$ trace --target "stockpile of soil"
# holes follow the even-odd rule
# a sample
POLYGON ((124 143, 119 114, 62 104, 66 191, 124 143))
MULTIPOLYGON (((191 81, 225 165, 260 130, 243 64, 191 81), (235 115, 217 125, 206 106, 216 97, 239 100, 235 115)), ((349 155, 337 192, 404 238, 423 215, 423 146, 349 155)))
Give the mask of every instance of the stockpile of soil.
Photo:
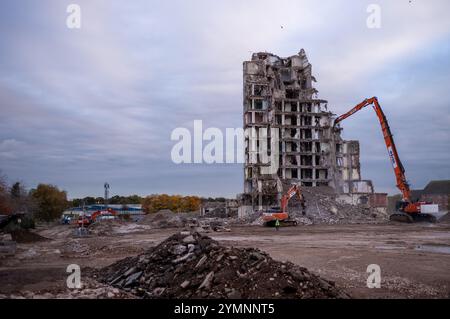
POLYGON ((241 249, 223 246, 210 238, 197 233, 181 232, 170 237, 157 246, 136 257, 128 257, 98 271, 96 275, 99 281, 109 284, 143 298, 228 298, 232 299, 249 298, 348 298, 347 294, 335 286, 333 282, 327 281, 292 263, 275 261, 267 254, 259 250, 251 248, 241 249))
POLYGON ((19 243, 29 243, 49 240, 49 239, 32 232, 24 229, 19 228, 10 232, 13 241, 15 241, 19 243))

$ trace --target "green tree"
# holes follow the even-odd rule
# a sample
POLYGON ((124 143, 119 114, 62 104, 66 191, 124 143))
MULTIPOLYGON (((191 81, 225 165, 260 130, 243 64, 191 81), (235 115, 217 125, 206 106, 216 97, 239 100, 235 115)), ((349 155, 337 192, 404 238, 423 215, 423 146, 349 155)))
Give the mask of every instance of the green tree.
POLYGON ((84 204, 87 205, 92 205, 96 204, 96 199, 93 197, 87 196, 89 197, 86 197, 82 200, 84 200, 84 204))
POLYGON ((75 207, 81 207, 82 205, 83 199, 78 198, 74 198, 70 203, 70 206, 75 207))
POLYGON ((127 204, 141 204, 143 199, 143 198, 137 195, 130 195, 132 196, 128 196, 127 200, 127 204))
POLYGON ((116 195, 112 197, 108 200, 109 204, 119 204, 123 202, 123 198, 121 196, 117 195, 116 195))
POLYGON ((43 184, 39 184, 37 188, 31 191, 31 196, 36 200, 37 206, 35 217, 40 220, 47 221, 52 221, 59 218, 64 210, 68 207, 67 192, 59 190, 56 186, 43 184))

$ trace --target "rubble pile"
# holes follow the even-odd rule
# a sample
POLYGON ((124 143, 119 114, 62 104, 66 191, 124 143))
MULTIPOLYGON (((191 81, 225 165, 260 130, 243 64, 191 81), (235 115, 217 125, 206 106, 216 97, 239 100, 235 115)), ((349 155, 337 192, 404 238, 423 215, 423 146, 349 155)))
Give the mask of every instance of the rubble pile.
MULTIPOLYGON (((295 219, 297 223, 302 225, 321 224, 333 224, 372 223, 381 223, 389 221, 389 214, 385 211, 378 210, 367 205, 359 204, 354 205, 343 201, 339 197, 331 187, 322 186, 320 187, 309 188, 305 187, 301 189, 305 200, 306 208, 304 212, 298 198, 294 196, 290 201, 287 209, 291 219, 295 219)), ((263 225, 264 223, 262 216, 265 211, 256 211, 240 219, 240 222, 251 225, 263 225)))
POLYGON ((208 237, 197 233, 181 232, 170 237, 158 245, 135 257, 128 257, 98 271, 94 275, 100 281, 143 298, 228 298, 232 299, 251 298, 348 298, 347 294, 335 286, 333 282, 327 281, 292 263, 275 261, 267 254, 259 250, 251 248, 241 249, 230 247, 225 247, 208 237))
POLYGON ((336 195, 326 187, 317 187, 313 189, 304 188, 303 192, 306 202, 306 214, 304 215, 297 210, 293 209, 294 216, 298 218, 299 223, 327 224, 350 223, 377 223, 387 221, 389 216, 361 204, 354 205, 337 200, 336 195))
POLYGON ((162 210, 158 212, 153 214, 148 214, 139 222, 140 224, 149 225, 153 228, 172 228, 183 227, 189 219, 193 218, 192 214, 182 213, 175 213, 169 210, 162 210))
POLYGON ((149 227, 154 229, 161 228, 182 228, 186 230, 200 232, 225 231, 231 231, 227 226, 229 224, 227 218, 206 217, 202 217, 197 213, 175 213, 169 210, 162 210, 154 214, 147 214, 139 223, 140 225, 149 227))
POLYGON ((101 236, 107 236, 113 234, 116 227, 120 227, 123 223, 121 221, 117 220, 101 220, 90 225, 88 228, 89 233, 94 235, 101 236))
POLYGON ((226 218, 227 216, 226 202, 216 201, 209 201, 202 204, 202 209, 205 215, 209 217, 222 218, 226 218))
POLYGON ((89 278, 84 278, 81 289, 73 289, 55 290, 47 289, 40 291, 22 291, 11 294, 0 294, 0 299, 132 299, 137 298, 133 295, 125 292, 118 289, 98 282, 89 278))

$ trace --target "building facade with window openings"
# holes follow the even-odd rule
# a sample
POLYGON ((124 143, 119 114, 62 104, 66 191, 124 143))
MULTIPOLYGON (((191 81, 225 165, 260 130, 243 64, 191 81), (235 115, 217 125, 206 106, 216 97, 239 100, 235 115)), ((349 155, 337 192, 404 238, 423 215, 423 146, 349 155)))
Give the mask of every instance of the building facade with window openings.
POLYGON ((281 194, 290 184, 297 183, 304 187, 313 187, 328 186, 334 188, 337 193, 374 193, 371 181, 361 181, 359 157, 359 141, 342 141, 340 127, 333 128, 333 113, 329 111, 327 101, 318 98, 318 92, 313 85, 316 80, 312 74, 312 67, 303 49, 296 55, 284 59, 268 52, 253 53, 251 61, 243 62, 243 124, 246 131, 245 141, 244 189, 243 204, 261 208, 277 205, 281 194), (267 152, 261 151, 267 148, 267 152))

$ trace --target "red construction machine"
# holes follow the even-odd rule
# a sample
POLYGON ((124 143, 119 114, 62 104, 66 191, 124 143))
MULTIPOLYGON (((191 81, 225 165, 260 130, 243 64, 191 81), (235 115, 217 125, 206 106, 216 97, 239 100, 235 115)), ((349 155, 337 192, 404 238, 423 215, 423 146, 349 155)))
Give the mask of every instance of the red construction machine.
POLYGON ((281 226, 296 226, 298 221, 291 219, 287 211, 288 204, 291 198, 297 195, 302 207, 303 213, 304 215, 305 211, 305 201, 302 193, 300 187, 295 183, 287 192, 287 193, 282 196, 281 203, 281 208, 275 208, 271 209, 267 212, 263 213, 262 217, 264 222, 264 225, 270 227, 274 227, 277 220, 278 220, 281 226))
POLYGON ((84 215, 80 216, 77 222, 78 227, 86 227, 99 220, 104 220, 117 219, 118 215, 116 211, 111 208, 107 208, 106 210, 99 210, 95 212, 91 215, 90 216, 86 215, 84 215))
POLYGON ((376 96, 363 101, 348 112, 340 116, 335 120, 334 125, 336 125, 342 121, 368 105, 372 105, 378 117, 381 127, 388 152, 394 171, 397 183, 396 185, 402 194, 402 200, 397 203, 396 208, 397 212, 390 216, 390 220, 413 223, 411 222, 423 221, 434 222, 436 221, 436 217, 428 213, 420 213, 423 205, 432 204, 427 202, 413 202, 411 198, 411 191, 405 175, 405 170, 399 157, 388 122, 376 96))

